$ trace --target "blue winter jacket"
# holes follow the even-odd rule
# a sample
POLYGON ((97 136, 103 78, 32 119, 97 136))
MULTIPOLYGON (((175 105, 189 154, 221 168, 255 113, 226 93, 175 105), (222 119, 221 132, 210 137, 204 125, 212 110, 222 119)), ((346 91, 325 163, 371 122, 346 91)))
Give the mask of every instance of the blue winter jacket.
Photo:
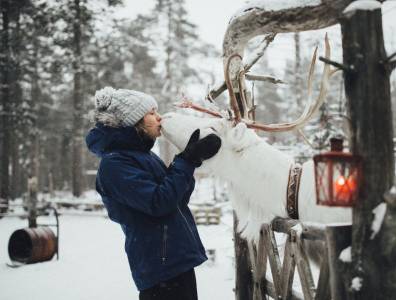
POLYGON ((110 219, 120 224, 125 235, 125 249, 134 281, 139 290, 147 289, 163 281, 174 277, 203 263, 207 258, 192 215, 187 205, 195 184, 193 176, 194 166, 181 158, 176 157, 168 169, 160 158, 150 151, 151 146, 138 135, 134 127, 112 128, 98 124, 89 133, 85 139, 89 150, 101 158, 96 180, 96 188, 102 198, 110 219))

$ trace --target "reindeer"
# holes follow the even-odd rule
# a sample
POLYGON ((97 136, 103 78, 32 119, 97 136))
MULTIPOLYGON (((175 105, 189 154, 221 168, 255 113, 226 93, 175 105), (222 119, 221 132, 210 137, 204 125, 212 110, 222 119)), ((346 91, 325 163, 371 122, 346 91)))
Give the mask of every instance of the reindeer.
MULTIPOLYGON (((227 182, 229 187, 230 198, 234 209, 239 219, 239 229, 244 237, 250 240, 257 240, 261 224, 269 222, 275 217, 288 217, 286 205, 286 197, 290 171, 295 164, 293 158, 270 145, 256 134, 254 130, 247 127, 245 123, 241 122, 234 126, 233 122, 224 118, 199 117, 177 113, 168 113, 163 116, 162 131, 165 137, 180 150, 184 148, 192 132, 199 127, 202 138, 210 133, 216 133, 222 139, 222 145, 217 155, 203 163, 202 168, 207 172, 227 182)), ((351 222, 351 210, 346 208, 329 208, 317 205, 314 184, 314 176, 313 161, 310 160, 303 164, 298 195, 298 202, 299 220, 304 221, 323 223, 351 222)))
MULTIPOLYGON (((276 11, 255 6, 247 8, 231 19, 224 38, 223 48, 225 83, 209 93, 208 98, 211 101, 224 90, 228 89, 231 109, 233 113, 228 118, 220 113, 211 111, 188 102, 181 103, 180 107, 187 107, 208 113, 213 117, 198 117, 174 112, 163 115, 162 128, 163 135, 180 150, 184 148, 192 132, 199 127, 201 137, 213 132, 221 137, 222 143, 219 153, 214 157, 204 162, 202 166, 206 171, 228 182, 231 202, 239 220, 238 230, 249 240, 257 241, 261 224, 269 222, 275 217, 287 217, 291 214, 299 219, 304 222, 331 223, 350 223, 352 218, 351 209, 322 207, 316 204, 313 161, 309 160, 299 168, 291 157, 273 147, 257 135, 255 130, 276 131, 300 130, 322 104, 327 92, 329 79, 336 69, 331 70, 329 64, 324 64, 320 92, 315 100, 312 96, 312 81, 317 52, 317 47, 314 52, 308 77, 308 104, 300 118, 293 122, 277 124, 262 124, 254 121, 254 105, 247 96, 245 89, 245 78, 252 75, 246 74, 262 54, 278 32, 289 32, 322 28, 336 23, 336 16, 351 1, 335 1, 323 0, 314 5, 304 7, 296 1, 290 0, 286 6, 276 11), (268 34, 264 40, 264 46, 250 63, 243 64, 244 49, 248 41, 259 34, 268 34), (328 11, 327 17, 319 17, 314 15, 328 11), (297 14, 306 14, 300 18, 287 18, 297 14), (291 199, 298 200, 298 205, 293 204, 290 211, 291 199), (299 186, 299 190, 289 191, 299 186)), ((330 61, 330 45, 326 34, 325 43, 325 57, 322 61, 330 61)), ((271 82, 280 82, 267 76, 255 76, 271 82)))

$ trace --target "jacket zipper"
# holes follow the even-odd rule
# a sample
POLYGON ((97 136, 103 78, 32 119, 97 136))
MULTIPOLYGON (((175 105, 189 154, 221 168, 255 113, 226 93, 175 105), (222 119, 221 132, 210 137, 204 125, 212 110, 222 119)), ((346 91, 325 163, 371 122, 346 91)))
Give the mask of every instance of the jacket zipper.
POLYGON ((177 207, 185 222, 187 227, 189 230, 195 242, 196 242, 196 239, 193 232, 188 223, 187 220, 184 215, 181 211, 181 210, 178 205, 177 207))
POLYGON ((167 239, 167 235, 168 225, 164 225, 163 230, 163 237, 162 254, 162 263, 164 264, 166 260, 166 251, 167 239))

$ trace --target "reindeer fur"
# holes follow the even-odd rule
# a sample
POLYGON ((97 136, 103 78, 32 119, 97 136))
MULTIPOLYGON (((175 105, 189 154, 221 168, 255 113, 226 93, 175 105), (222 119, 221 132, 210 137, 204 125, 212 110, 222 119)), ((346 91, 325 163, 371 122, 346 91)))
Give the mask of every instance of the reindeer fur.
MULTIPOLYGON (((162 129, 164 136, 180 150, 184 149, 191 134, 195 129, 200 128, 201 132, 201 138, 213 132, 221 137, 222 145, 218 153, 212 158, 204 162, 202 166, 208 174, 212 174, 228 183, 231 201, 239 220, 239 225, 238 229, 246 239, 257 241, 261 224, 270 222, 275 216, 288 217, 285 205, 289 170, 294 162, 292 158, 269 144, 252 130, 247 128, 243 123, 233 126, 232 122, 222 118, 205 118, 177 113, 168 113, 163 116, 162 129)), ((351 210, 346 208, 331 208, 316 205, 313 161, 311 160, 303 164, 299 195, 299 216, 301 221, 322 223, 343 223, 351 221, 351 210)))

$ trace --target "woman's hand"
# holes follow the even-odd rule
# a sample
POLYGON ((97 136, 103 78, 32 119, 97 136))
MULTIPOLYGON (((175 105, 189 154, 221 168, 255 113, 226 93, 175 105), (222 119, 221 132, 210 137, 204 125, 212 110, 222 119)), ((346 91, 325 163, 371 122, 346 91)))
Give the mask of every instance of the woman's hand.
POLYGON ((181 152, 178 156, 192 163, 196 167, 201 166, 203 160, 209 159, 215 155, 219 150, 221 146, 221 139, 217 135, 212 133, 205 137, 199 140, 200 130, 198 129, 194 131, 189 140, 184 151, 181 152))

